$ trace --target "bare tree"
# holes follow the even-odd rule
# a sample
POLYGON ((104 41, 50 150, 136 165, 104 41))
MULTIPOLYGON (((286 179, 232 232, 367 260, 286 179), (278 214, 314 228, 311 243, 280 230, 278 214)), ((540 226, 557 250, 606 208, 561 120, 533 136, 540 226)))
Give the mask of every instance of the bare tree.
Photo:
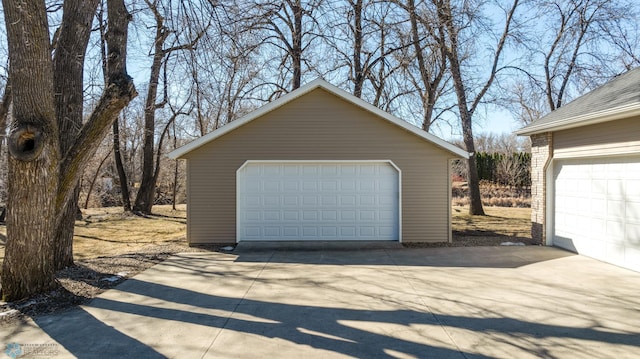
MULTIPOLYGON (((145 104, 145 126, 143 150, 143 158, 141 182, 132 211, 144 214, 150 214, 154 203, 156 188, 157 174, 160 169, 160 164, 154 159, 156 128, 156 111, 165 106, 168 100, 168 84, 164 81, 164 92, 162 101, 157 101, 157 95, 160 76, 163 66, 167 72, 167 59, 174 51, 193 50, 206 30, 201 30, 192 37, 180 43, 180 37, 175 34, 178 30, 169 28, 166 24, 165 17, 161 12, 161 5, 159 0, 144 0, 154 17, 155 36, 153 43, 153 52, 150 75, 145 104), (174 44, 165 47, 166 40, 174 33, 174 44)), ((165 10, 172 10, 168 6, 165 10)))
POLYGON ((413 52, 406 51, 403 61, 403 70, 420 97, 422 108, 422 129, 428 132, 434 120, 440 117, 441 113, 436 112, 436 103, 443 93, 447 84, 447 57, 445 51, 440 51, 437 44, 443 44, 446 40, 444 24, 434 21, 434 9, 427 3, 421 1, 417 6, 415 0, 407 0, 402 5, 409 19, 410 29, 407 39, 412 46, 406 50, 413 49, 413 52))
POLYGON ((279 79, 274 83, 277 85, 276 94, 296 89, 300 87, 305 66, 310 68, 309 58, 305 55, 310 47, 319 36, 320 28, 315 14, 319 9, 324 0, 309 0, 305 2, 301 0, 288 0, 278 1, 269 0, 265 1, 248 2, 240 11, 244 13, 241 17, 247 31, 261 31, 263 38, 262 46, 271 46, 274 56, 266 62, 275 61, 278 65, 278 71, 275 75, 279 79))
POLYGON ((401 64, 396 61, 395 54, 407 46, 400 41, 400 27, 404 19, 400 17, 394 2, 386 2, 355 0, 346 1, 344 10, 338 9, 334 14, 338 19, 329 26, 336 29, 332 37, 330 46, 339 57, 339 62, 346 65, 349 80, 352 84, 354 96, 364 98, 376 106, 389 108, 397 94, 387 83, 400 68, 401 64), (343 12, 347 12, 347 18, 345 23, 343 12))
POLYGON ((529 123, 547 113, 560 107, 569 100, 607 81, 619 73, 640 65, 638 26, 636 5, 626 0, 548 0, 534 3, 525 3, 526 11, 536 17, 530 20, 534 25, 530 28, 529 35, 520 39, 524 53, 522 65, 513 67, 517 70, 514 82, 505 86, 507 95, 505 99, 506 107, 524 123, 529 123))
MULTIPOLYGON (((357 97, 362 97, 365 85, 368 81, 383 84, 378 89, 377 94, 382 95, 384 85, 382 80, 377 79, 380 70, 385 68, 388 55, 397 49, 387 50, 386 34, 391 31, 392 23, 386 23, 387 20, 391 22, 390 3, 365 0, 350 0, 343 3, 344 7, 337 8, 332 14, 337 18, 328 25, 334 30, 332 35, 328 38, 331 47, 339 57, 340 66, 346 65, 349 72, 348 77, 353 87, 353 94, 357 97), (346 22, 344 16, 345 11, 347 13, 346 22)), ((382 74, 387 74, 383 69, 382 74)))
MULTIPOLYGON (((451 0, 433 0, 436 6, 437 18, 445 33, 444 37, 436 37, 435 41, 441 41, 439 45, 449 62, 449 67, 457 100, 458 113, 460 117, 463 140, 467 151, 473 154, 475 150, 473 131, 473 115, 476 110, 492 85, 500 68, 500 62, 507 40, 511 33, 511 27, 514 15, 520 0, 514 0, 508 8, 504 9, 505 18, 503 30, 497 38, 497 42, 493 50, 487 77, 479 86, 480 90, 474 93, 472 89, 474 85, 470 82, 475 75, 466 74, 463 70, 464 62, 469 60, 468 49, 461 48, 465 40, 465 33, 470 27, 474 20, 479 18, 478 9, 465 5, 454 0, 454 6, 451 0)), ((468 161, 468 175, 470 202, 470 215, 484 215, 481 199, 475 156, 471 155, 468 161)))
POLYGON ((550 2, 540 8, 554 14, 558 20, 550 23, 558 25, 553 27, 555 34, 552 42, 544 53, 544 77, 545 91, 549 108, 553 110, 562 106, 573 74, 583 70, 578 58, 582 55, 587 55, 584 50, 594 38, 590 38, 591 34, 600 30, 597 25, 611 22, 608 9, 613 2, 609 0, 561 0, 550 2))
MULTIPOLYGON (((56 98, 56 89, 61 89, 56 81, 69 81, 54 73, 61 70, 67 77, 82 78, 82 66, 76 66, 85 55, 81 51, 58 45, 56 52, 70 51, 77 56, 66 56, 58 52, 52 62, 50 38, 45 1, 16 2, 5 0, 3 4, 9 49, 10 67, 9 71, 12 85, 13 119, 9 141, 9 191, 7 213, 7 242, 2 274, 2 296, 4 300, 17 300, 52 288, 55 284, 54 277, 56 254, 68 250, 59 248, 70 244, 56 242, 59 230, 74 230, 64 224, 66 209, 74 198, 76 186, 88 159, 92 157, 119 112, 137 93, 126 71, 126 50, 128 15, 123 0, 108 0, 109 29, 108 44, 108 80, 103 95, 88 119, 77 132, 67 133, 61 130, 75 125, 57 117, 64 111, 56 108, 61 102, 75 107, 78 102, 75 98, 66 98, 76 93, 72 85, 65 89, 65 100, 56 98)), ((80 43, 90 30, 91 22, 86 17, 92 11, 94 15, 99 1, 66 0, 63 7, 64 13, 59 38, 62 44, 76 45, 61 39, 75 36, 80 43)), ((67 109, 74 113, 78 109, 67 109)))

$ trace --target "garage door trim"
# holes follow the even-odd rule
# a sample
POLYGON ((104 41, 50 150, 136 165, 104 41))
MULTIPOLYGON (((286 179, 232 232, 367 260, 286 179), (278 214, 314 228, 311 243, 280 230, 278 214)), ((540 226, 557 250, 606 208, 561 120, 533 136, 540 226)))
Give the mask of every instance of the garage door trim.
POLYGON ((246 167, 251 164, 267 164, 272 163, 295 164, 302 164, 306 163, 313 164, 329 164, 334 163, 338 164, 359 163, 369 163, 388 164, 397 172, 398 188, 397 208, 398 218, 397 228, 398 232, 397 235, 399 243, 402 243, 402 172, 398 166, 391 160, 385 160, 246 160, 236 171, 236 197, 235 201, 236 207, 236 243, 240 242, 241 229, 239 197, 240 199, 240 172, 246 167))

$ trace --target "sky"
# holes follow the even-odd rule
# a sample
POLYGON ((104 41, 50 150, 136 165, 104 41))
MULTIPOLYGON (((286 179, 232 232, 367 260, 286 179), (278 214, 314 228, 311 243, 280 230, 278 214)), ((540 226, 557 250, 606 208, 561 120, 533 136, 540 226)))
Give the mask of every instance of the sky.
MULTIPOLYGON (((474 124, 473 126, 474 136, 491 133, 495 135, 506 134, 511 134, 523 127, 513 116, 510 112, 502 109, 493 107, 485 112, 479 112, 475 114, 473 118, 474 124)), ((451 126, 443 121, 433 126, 430 132, 435 135, 445 140, 450 141, 460 140, 462 136, 459 124, 459 120, 457 116, 448 120, 454 126, 451 126)))

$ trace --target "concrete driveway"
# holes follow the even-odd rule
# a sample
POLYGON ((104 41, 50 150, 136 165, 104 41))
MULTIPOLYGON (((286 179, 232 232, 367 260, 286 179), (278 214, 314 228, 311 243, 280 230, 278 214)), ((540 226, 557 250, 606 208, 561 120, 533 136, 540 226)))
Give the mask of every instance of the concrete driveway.
POLYGON ((277 358, 542 358, 634 358, 640 357, 640 274, 556 249, 543 247, 476 247, 460 248, 295 251, 251 251, 237 254, 195 253, 177 255, 106 292, 86 305, 66 312, 37 318, 32 322, 0 330, 1 345, 16 343, 26 352, 46 349, 52 358, 72 357, 277 358))

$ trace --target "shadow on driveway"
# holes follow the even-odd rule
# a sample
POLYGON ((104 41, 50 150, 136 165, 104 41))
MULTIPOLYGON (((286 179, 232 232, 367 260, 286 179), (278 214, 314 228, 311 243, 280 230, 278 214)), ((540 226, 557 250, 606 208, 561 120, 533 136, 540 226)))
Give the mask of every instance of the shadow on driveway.
MULTIPOLYGON (((549 341, 539 346, 537 341, 548 339, 560 346, 563 341, 572 342, 565 347, 577 357, 599 356, 587 347, 575 350, 583 340, 601 346, 640 348, 640 331, 616 330, 596 321, 591 325, 554 325, 512 316, 508 313, 462 314, 456 311, 432 310, 433 306, 448 300, 446 286, 411 277, 425 270, 447 271, 449 266, 464 276, 468 267, 483 271, 509 271, 514 268, 572 257, 571 253, 545 248, 492 249, 488 248, 434 248, 407 250, 277 252, 229 254, 184 254, 172 258, 95 299, 81 308, 64 313, 34 319, 38 326, 73 355, 79 357, 132 357, 140 358, 189 356, 234 357, 258 357, 262 356, 299 357, 295 350, 319 350, 310 357, 340 356, 382 358, 410 357, 423 358, 489 358, 499 356, 476 348, 465 334, 504 348, 494 353, 510 353, 515 357, 526 354, 537 357, 559 357, 550 351, 549 341), (336 280, 347 279, 363 282, 363 288, 334 287, 315 277, 330 276, 336 270, 336 280), (336 302, 305 300, 326 292, 329 287, 331 295, 341 295, 336 302), (410 287, 405 293, 397 291, 395 285, 401 288, 410 287), (358 271, 354 278, 347 277, 349 271, 358 271), (199 335, 207 340, 188 341, 199 335), (237 288, 237 295, 223 294, 237 288), (370 280, 369 276, 380 279, 380 284, 370 280), (297 295, 304 304, 294 304, 297 295), (365 293, 376 289, 384 293, 365 293), (524 341, 532 345, 520 345, 524 341)), ((459 283, 450 282, 452 291, 460 291, 462 277, 459 283)), ((485 290, 490 294, 493 288, 470 288, 471 292, 485 290)), ((630 273, 632 283, 640 283, 638 275, 630 273)), ((634 298, 628 305, 640 305, 634 298)))

